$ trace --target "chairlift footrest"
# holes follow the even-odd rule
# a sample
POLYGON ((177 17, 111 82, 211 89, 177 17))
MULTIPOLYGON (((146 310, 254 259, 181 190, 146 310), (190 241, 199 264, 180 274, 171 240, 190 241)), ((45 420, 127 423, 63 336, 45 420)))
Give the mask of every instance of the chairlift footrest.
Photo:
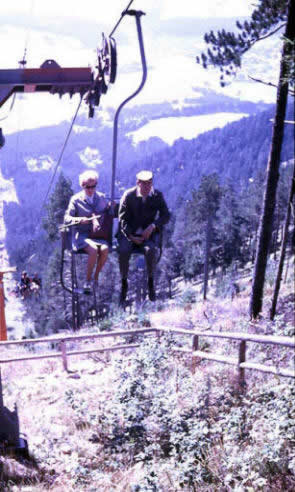
POLYGON ((81 295, 85 294, 84 290, 80 288, 74 288, 72 292, 74 293, 72 294, 76 294, 81 295))

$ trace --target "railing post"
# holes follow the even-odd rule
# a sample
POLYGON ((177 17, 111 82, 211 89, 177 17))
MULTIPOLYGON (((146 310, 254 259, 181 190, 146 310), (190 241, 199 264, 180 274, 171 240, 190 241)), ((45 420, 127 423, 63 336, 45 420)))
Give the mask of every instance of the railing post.
POLYGON ((0 341, 7 341, 7 329, 5 315, 5 298, 4 291, 3 278, 4 274, 13 272, 17 271, 15 267, 10 267, 3 270, 1 268, 0 275, 0 341))
POLYGON ((68 371, 67 357, 66 350, 66 342, 65 340, 61 340, 60 344, 61 350, 62 355, 63 367, 65 371, 68 371))
MULTIPOLYGON (((199 346, 199 337, 198 335, 194 335, 192 341, 192 350, 193 352, 197 350, 198 350, 199 346)), ((195 372, 197 361, 197 357, 193 356, 192 357, 192 362, 191 371, 193 375, 195 372)))
POLYGON ((242 366, 241 368, 241 363, 245 362, 246 360, 246 342, 245 340, 241 340, 239 346, 239 377, 238 375, 239 382, 239 386, 240 388, 244 388, 246 383, 245 382, 245 370, 242 366))

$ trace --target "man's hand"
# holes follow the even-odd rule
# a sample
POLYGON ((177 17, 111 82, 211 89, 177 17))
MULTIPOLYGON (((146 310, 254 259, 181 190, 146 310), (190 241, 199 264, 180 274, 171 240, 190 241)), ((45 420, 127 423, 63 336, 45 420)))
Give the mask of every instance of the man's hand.
POLYGON ((141 245, 143 243, 144 239, 142 236, 138 236, 130 235, 129 238, 131 241, 137 245, 141 245))
POLYGON ((155 229, 156 228, 155 224, 151 224, 142 232, 142 236, 144 240, 148 240, 151 235, 155 229))

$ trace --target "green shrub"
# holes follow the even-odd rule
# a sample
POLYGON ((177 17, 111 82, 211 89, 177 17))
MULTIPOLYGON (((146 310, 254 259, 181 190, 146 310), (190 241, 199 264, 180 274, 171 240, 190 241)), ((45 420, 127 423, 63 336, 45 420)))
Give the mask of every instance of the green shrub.
POLYGON ((181 304, 184 305, 191 304, 196 302, 196 291, 191 287, 187 287, 183 292, 181 298, 181 304))
POLYGON ((214 405, 209 401, 213 398, 209 384, 196 389, 191 373, 181 365, 175 367, 170 350, 174 339, 162 338, 160 344, 157 339, 145 340, 132 359, 122 359, 118 364, 118 390, 98 427, 97 431, 108 456, 108 466, 120 457, 119 467, 129 467, 138 462, 143 463, 143 475, 134 486, 134 491, 167 491, 167 476, 177 490, 197 490, 204 487, 215 489, 225 485, 227 490, 268 490, 274 480, 279 484, 280 490, 291 490, 295 482, 294 470, 295 452, 291 450, 294 443, 295 401, 294 386, 288 383, 269 389, 253 389, 244 399, 238 396, 228 382, 221 385, 216 375, 214 397, 214 405))
POLYGON ((272 384, 255 387, 243 396, 237 392, 227 375, 221 371, 196 382, 195 378, 180 360, 174 358, 171 351, 175 345, 174 337, 168 336, 145 338, 138 349, 128 356, 116 359, 116 363, 113 367, 115 379, 111 396, 101 405, 89 407, 88 397, 72 388, 65 393, 65 402, 73 414, 73 422, 77 429, 87 430, 91 436, 90 441, 98 446, 95 471, 84 466, 77 480, 81 487, 90 485, 94 474, 128 473, 139 465, 139 472, 132 476, 130 491, 149 492, 212 490, 236 491, 294 490, 295 482, 295 394, 294 383, 286 382, 276 385, 272 384))

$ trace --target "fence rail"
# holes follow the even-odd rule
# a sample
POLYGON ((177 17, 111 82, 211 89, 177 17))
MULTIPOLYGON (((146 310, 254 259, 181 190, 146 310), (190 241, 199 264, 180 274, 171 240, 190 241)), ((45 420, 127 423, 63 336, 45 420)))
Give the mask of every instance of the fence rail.
POLYGON ((193 337, 191 350, 187 349, 175 349, 178 351, 192 355, 192 371, 194 372, 199 359, 205 359, 237 366, 239 373, 239 383, 242 387, 245 383, 245 369, 250 369, 279 376, 295 378, 295 371, 290 369, 285 369, 275 366, 260 364, 253 361, 246 362, 246 342, 281 346, 295 349, 295 342, 293 337, 247 334, 243 333, 221 332, 212 332, 192 331, 179 328, 168 328, 162 327, 161 332, 170 332, 193 337), (227 339, 240 342, 239 349, 238 358, 235 358, 218 354, 214 354, 199 350, 199 337, 227 339))
POLYGON ((133 334, 143 334, 151 332, 155 332, 159 331, 155 328, 142 328, 144 329, 130 330, 126 330, 109 332, 97 333, 89 333, 81 335, 71 335, 55 336, 57 335, 47 337, 18 340, 4 341, 0 341, 0 346, 17 345, 22 345, 42 343, 54 343, 62 341, 77 341, 85 339, 93 339, 110 337, 125 336, 133 334))
POLYGON ((134 330, 125 330, 95 334, 91 333, 79 335, 54 336, 43 338, 6 341, 0 343, 0 349, 4 346, 26 346, 29 344, 34 344, 45 343, 53 345, 58 344, 61 351, 34 355, 26 355, 4 359, 0 357, 0 364, 22 361, 30 361, 51 358, 62 358, 63 368, 68 372, 68 357, 70 356, 87 354, 101 352, 109 352, 119 350, 133 349, 139 347, 138 343, 121 344, 108 347, 94 347, 89 349, 73 350, 67 350, 67 343, 89 340, 151 334, 159 336, 163 333, 172 333, 177 335, 188 336, 192 338, 191 348, 176 347, 173 351, 181 353, 192 357, 192 372, 195 372, 198 362, 203 359, 236 366, 238 370, 238 379, 241 386, 245 385, 245 369, 274 374, 279 376, 295 378, 295 372, 290 369, 287 369, 269 365, 260 364, 254 361, 246 361, 246 353, 247 343, 269 344, 277 346, 281 346, 294 349, 295 345, 294 339, 290 337, 261 335, 227 332, 207 332, 195 330, 190 330, 182 328, 174 328, 162 326, 157 328, 146 328, 134 330), (225 339, 239 342, 238 355, 236 358, 219 354, 206 352, 199 349, 199 341, 200 337, 206 338, 225 339))

